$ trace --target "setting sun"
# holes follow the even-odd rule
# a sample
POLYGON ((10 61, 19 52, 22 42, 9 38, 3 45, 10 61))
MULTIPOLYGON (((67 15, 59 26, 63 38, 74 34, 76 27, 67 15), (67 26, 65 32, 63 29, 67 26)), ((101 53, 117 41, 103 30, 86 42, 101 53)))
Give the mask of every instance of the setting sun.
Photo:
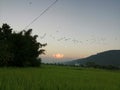
POLYGON ((56 58, 63 58, 64 56, 65 55, 61 54, 57 53, 59 54, 53 54, 53 57, 56 58))

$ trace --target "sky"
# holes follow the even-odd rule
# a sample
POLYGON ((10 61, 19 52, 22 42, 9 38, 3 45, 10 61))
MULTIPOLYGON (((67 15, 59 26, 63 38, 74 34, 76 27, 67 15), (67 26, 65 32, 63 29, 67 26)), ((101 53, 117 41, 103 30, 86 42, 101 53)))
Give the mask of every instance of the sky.
POLYGON ((31 24, 30 23, 44 11, 48 7, 57 0, 1 0, 0 1, 0 28, 4 22, 5 23, 9 24, 14 31, 18 32, 24 29, 28 29, 32 28, 33 30, 33 35, 37 35, 39 36, 37 40, 38 42, 43 43, 47 43, 48 45, 44 48, 46 51, 46 55, 42 55, 39 57, 42 57, 42 62, 47 62, 45 63, 54 62, 59 62, 73 60, 81 58, 84 58, 97 53, 109 50, 120 50, 120 0, 59 0, 43 14, 38 18, 31 24), (30 26, 26 28, 25 28, 28 24, 30 26))

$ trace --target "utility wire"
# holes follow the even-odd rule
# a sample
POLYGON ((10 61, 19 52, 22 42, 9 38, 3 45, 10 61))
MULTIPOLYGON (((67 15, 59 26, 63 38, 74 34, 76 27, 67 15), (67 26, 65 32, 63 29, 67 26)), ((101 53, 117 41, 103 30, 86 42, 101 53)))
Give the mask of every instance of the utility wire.
POLYGON ((41 12, 39 16, 38 16, 34 19, 26 26, 25 27, 23 30, 25 30, 26 29, 38 19, 48 11, 58 0, 56 0, 44 10, 41 12))

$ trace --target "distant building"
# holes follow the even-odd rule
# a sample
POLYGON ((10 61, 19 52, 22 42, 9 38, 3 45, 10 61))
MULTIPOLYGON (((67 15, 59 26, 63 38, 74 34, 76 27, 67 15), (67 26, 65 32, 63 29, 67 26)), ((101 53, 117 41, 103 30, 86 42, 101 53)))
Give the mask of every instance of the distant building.
POLYGON ((75 63, 75 66, 80 66, 80 63, 75 63))

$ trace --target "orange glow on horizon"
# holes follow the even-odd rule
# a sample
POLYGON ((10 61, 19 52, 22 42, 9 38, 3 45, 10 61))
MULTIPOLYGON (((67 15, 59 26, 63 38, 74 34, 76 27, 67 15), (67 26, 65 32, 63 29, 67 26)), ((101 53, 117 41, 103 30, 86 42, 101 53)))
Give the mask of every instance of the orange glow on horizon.
POLYGON ((61 54, 57 53, 59 54, 53 54, 53 57, 56 58, 63 58, 64 56, 65 55, 61 54))

